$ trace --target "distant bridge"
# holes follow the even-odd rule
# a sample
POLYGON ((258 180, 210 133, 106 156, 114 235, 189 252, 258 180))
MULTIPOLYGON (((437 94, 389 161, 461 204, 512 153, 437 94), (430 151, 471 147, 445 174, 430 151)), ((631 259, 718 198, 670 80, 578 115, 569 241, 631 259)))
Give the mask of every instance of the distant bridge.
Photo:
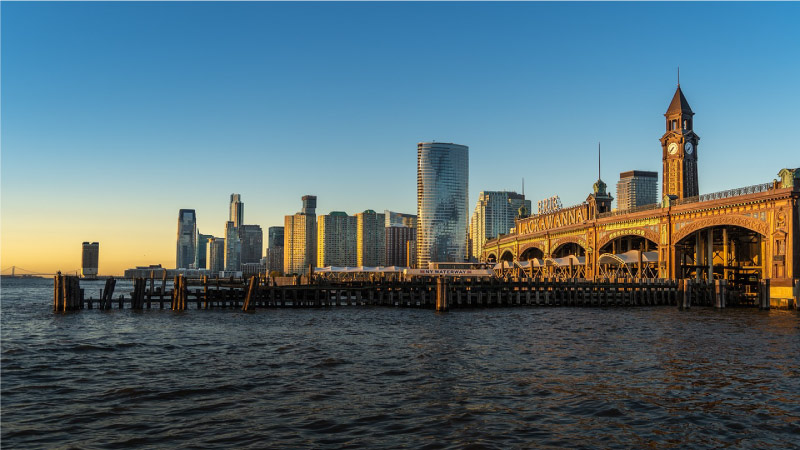
MULTIPOLYGON (((57 275, 57 273, 48 273, 38 272, 16 266, 10 266, 0 271, 0 275, 6 276, 17 277, 34 276, 38 277, 53 276, 57 275)), ((81 269, 72 269, 70 270, 60 271, 64 275, 72 275, 79 276, 81 269)))

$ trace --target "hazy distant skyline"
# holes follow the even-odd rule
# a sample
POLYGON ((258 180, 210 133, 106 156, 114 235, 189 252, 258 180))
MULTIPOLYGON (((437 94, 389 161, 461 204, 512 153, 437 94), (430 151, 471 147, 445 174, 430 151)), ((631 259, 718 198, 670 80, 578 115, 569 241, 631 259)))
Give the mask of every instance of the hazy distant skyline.
POLYGON ((302 194, 317 195, 319 215, 337 209, 351 214, 368 209, 416 213, 416 143, 434 140, 470 147, 470 212, 481 190, 518 190, 524 176, 526 197, 533 201, 559 194, 565 207, 585 200, 597 175, 596 142, 603 142, 603 178, 613 193, 620 172, 634 169, 660 171, 664 113, 675 90, 677 66, 681 67, 681 86, 695 114, 701 194, 773 180, 781 167, 800 167, 800 150, 793 135, 800 117, 799 3, 209 3, 2 2, 2 164, 0 186, 3 269, 12 265, 45 272, 79 268, 82 241, 100 241, 100 274, 119 274, 124 268, 145 264, 174 265, 178 209, 195 209, 200 232, 222 237, 231 193, 239 193, 246 205, 244 223, 267 227, 283 225, 283 216, 298 211, 302 194))

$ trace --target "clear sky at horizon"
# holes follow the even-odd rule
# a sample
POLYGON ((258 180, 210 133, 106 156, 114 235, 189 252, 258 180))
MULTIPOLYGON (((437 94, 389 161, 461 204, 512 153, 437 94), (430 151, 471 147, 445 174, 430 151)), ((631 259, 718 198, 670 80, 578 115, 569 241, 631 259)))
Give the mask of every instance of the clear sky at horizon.
POLYGON ((119 274, 126 267, 158 263, 174 268, 178 209, 195 208, 200 232, 222 236, 231 192, 243 195, 245 222, 266 228, 283 224, 283 216, 298 211, 302 194, 318 195, 318 215, 337 210, 352 214, 368 209, 416 213, 416 142, 434 140, 470 146, 470 208, 481 190, 519 190, 524 176, 526 195, 533 201, 559 194, 565 206, 583 202, 597 177, 597 142, 603 142, 602 177, 613 191, 619 172, 634 169, 660 171, 663 116, 675 90, 677 66, 681 66, 681 86, 695 114, 701 194, 770 181, 782 167, 800 167, 800 149, 794 134, 800 122, 800 3, 458 3, 313 3, 1 2, 2 88, 1 247, 2 269, 12 265, 45 272, 80 268, 80 242, 100 241, 100 274, 119 274))

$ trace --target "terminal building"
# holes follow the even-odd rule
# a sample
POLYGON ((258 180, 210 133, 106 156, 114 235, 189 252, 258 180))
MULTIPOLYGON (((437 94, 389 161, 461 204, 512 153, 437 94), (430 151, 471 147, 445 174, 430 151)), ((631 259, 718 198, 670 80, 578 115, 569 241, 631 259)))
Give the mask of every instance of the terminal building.
POLYGON ((698 171, 698 145, 700 138, 693 129, 694 114, 679 85, 665 114, 665 132, 660 139, 663 172, 660 199, 652 204, 610 211, 611 196, 605 192, 605 185, 600 179, 594 186, 594 191, 582 204, 516 220, 513 233, 485 242, 480 261, 496 263, 504 270, 516 271, 516 276, 590 279, 633 278, 689 279, 708 283, 726 279, 732 291, 745 297, 757 295, 761 280, 769 279, 769 297, 778 304, 793 297, 793 287, 800 277, 800 168, 783 168, 777 172, 777 178, 760 184, 700 195, 698 171))

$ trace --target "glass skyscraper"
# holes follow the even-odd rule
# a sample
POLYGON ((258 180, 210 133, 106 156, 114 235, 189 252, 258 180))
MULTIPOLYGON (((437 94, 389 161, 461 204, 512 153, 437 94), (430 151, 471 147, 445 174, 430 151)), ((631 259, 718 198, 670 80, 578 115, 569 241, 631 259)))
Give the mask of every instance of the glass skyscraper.
POLYGON ((229 220, 233 223, 233 227, 238 228, 243 225, 243 203, 241 200, 241 194, 231 194, 230 199, 230 216, 229 220))
POLYGON ((427 268, 429 262, 464 262, 467 256, 468 196, 468 147, 451 143, 423 142, 418 144, 417 191, 417 255, 418 267, 427 268))
POLYGON ((197 231, 195 210, 191 209, 180 209, 179 214, 177 240, 176 268, 189 268, 195 262, 196 245, 197 231))

